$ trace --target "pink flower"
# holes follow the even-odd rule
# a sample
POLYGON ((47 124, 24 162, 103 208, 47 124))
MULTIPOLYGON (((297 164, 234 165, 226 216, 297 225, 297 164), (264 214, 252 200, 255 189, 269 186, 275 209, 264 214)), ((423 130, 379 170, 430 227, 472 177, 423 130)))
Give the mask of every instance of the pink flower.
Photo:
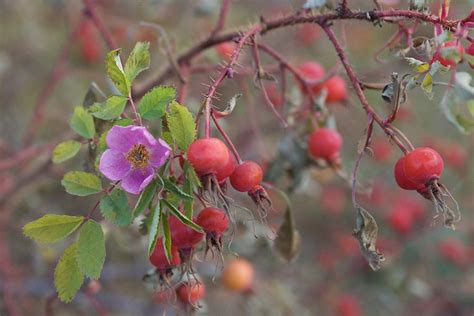
POLYGON ((145 127, 130 125, 132 126, 113 126, 108 133, 106 138, 106 142, 109 148, 102 155, 100 160, 99 169, 104 176, 113 181, 121 181, 121 185, 124 190, 133 194, 139 194, 152 180, 157 169, 163 165, 170 155, 170 147, 160 138, 156 139, 151 135, 145 127))

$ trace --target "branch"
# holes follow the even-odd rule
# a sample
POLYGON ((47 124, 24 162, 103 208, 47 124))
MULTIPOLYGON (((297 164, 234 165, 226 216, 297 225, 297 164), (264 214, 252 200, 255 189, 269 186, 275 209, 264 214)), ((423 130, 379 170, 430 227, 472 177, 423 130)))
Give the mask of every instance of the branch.
POLYGON ((325 31, 329 39, 332 43, 341 61, 360 101, 364 109, 382 129, 397 145, 404 154, 408 154, 408 150, 404 144, 400 140, 391 130, 389 124, 385 124, 384 120, 379 116, 368 102, 361 87, 361 85, 354 72, 343 49, 337 39, 334 33, 330 27, 326 25, 322 25, 323 30, 325 31))
MULTIPOLYGON (((380 11, 363 11, 353 12, 349 10, 342 12, 334 12, 317 15, 302 16, 297 13, 271 21, 266 21, 261 30, 261 34, 278 29, 283 27, 306 23, 316 23, 321 25, 336 20, 357 20, 366 21, 372 23, 376 21, 383 21, 391 23, 401 20, 408 20, 412 19, 434 24, 440 24, 443 28, 454 32, 458 23, 469 23, 463 20, 441 20, 438 16, 409 10, 394 10, 393 9, 380 11)), ((178 65, 188 63, 202 52, 207 49, 223 42, 231 41, 235 38, 239 38, 243 31, 236 31, 217 36, 209 37, 196 44, 177 57, 177 61, 178 65)), ((169 64, 162 72, 147 79, 133 91, 134 96, 139 97, 143 96, 148 90, 157 85, 161 84, 173 74, 173 68, 169 64)), ((249 29, 256 27, 253 24, 249 29)))
POLYGON ((118 48, 118 46, 114 38, 110 32, 105 26, 101 18, 98 14, 94 3, 94 0, 83 0, 83 3, 85 7, 87 13, 95 25, 102 36, 108 47, 111 50, 118 48))

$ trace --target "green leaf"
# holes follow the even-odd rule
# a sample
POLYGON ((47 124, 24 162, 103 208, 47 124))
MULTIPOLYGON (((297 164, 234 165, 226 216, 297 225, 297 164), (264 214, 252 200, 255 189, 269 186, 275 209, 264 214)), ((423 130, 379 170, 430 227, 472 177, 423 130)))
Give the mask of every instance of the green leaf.
POLYGON ((151 255, 156 246, 160 222, 161 213, 161 204, 162 203, 158 202, 153 212, 153 216, 151 225, 149 229, 149 240, 148 251, 148 255, 151 255))
POLYGON ((98 193, 102 191, 102 186, 100 178, 95 175, 94 174, 80 171, 71 171, 65 174, 61 182, 65 189, 69 194, 80 196, 85 196, 98 193))
POLYGON ((55 269, 54 276, 54 281, 57 293, 61 301, 66 302, 70 302, 74 297, 81 286, 84 280, 84 276, 80 270, 76 260, 76 255, 77 243, 72 243, 69 247, 65 249, 64 253, 61 257, 55 269))
POLYGON ((120 59, 120 55, 121 49, 111 50, 107 55, 106 60, 106 66, 107 72, 109 77, 116 87, 124 96, 128 96, 130 92, 131 84, 124 72, 121 60, 120 59))
POLYGON ((99 119, 106 120, 110 120, 118 118, 123 112, 125 108, 128 98, 121 96, 114 96, 109 97, 104 103, 96 103, 91 107, 92 115, 99 119))
POLYGON ((186 175, 186 178, 190 180, 194 187, 202 187, 202 185, 199 177, 192 166, 191 165, 188 161, 185 161, 184 166, 184 171, 186 175))
POLYGON ((167 214, 162 212, 161 220, 162 224, 162 231, 163 237, 162 241, 165 252, 165 255, 169 263, 172 259, 171 252, 171 245, 172 247, 171 235, 168 218, 167 214))
POLYGON ((474 86, 471 86, 471 84, 472 78, 470 74, 466 72, 457 72, 455 75, 455 84, 454 88, 457 95, 461 101, 466 101, 474 99, 474 86))
POLYGON ((77 244, 76 257, 79 267, 83 274, 93 279, 99 279, 105 260, 105 240, 102 228, 100 224, 93 220, 88 220, 81 229, 77 244))
POLYGON ((133 82, 133 80, 137 77, 139 73, 149 68, 150 61, 149 44, 148 42, 137 42, 134 48, 130 54, 126 62, 125 67, 125 74, 129 82, 133 82))
MULTIPOLYGON (((193 205, 194 200, 192 199, 187 199, 189 200, 184 200, 184 205, 185 213, 188 218, 192 218, 193 214, 193 205)), ((183 191, 189 195, 192 196, 193 192, 193 185, 190 179, 186 178, 183 187, 183 191)))
POLYGON ((80 142, 73 140, 69 140, 71 141, 66 141, 59 144, 54 148, 52 155, 52 161, 56 164, 61 163, 75 156, 79 151, 81 147, 81 143, 80 142))
POLYGON ((95 128, 93 119, 92 115, 85 110, 82 106, 75 107, 73 115, 70 121, 70 125, 73 130, 78 134, 83 137, 88 139, 92 138, 95 134, 95 128))
POLYGON ((195 223, 184 214, 179 211, 173 204, 166 200, 162 200, 163 202, 168 208, 173 215, 177 217, 177 219, 190 228, 198 232, 203 233, 203 231, 201 227, 195 223))
POLYGON ((154 88, 144 95, 140 101, 138 107, 138 111, 142 118, 150 120, 154 119, 158 119, 162 117, 166 112, 166 108, 170 102, 174 100, 176 96, 176 92, 175 88, 171 87, 164 86, 160 86, 154 88))
POLYGON ((192 114, 191 114, 187 108, 174 101, 170 104, 170 110, 167 114, 167 120, 169 129, 180 150, 186 151, 190 144, 195 140, 196 134, 196 129, 192 114))
POLYGON ((165 188, 170 192, 174 194, 178 197, 183 200, 193 200, 193 196, 185 192, 180 188, 173 182, 170 180, 166 178, 162 178, 164 185, 165 188))
POLYGON ((100 209, 102 214, 107 220, 116 225, 121 226, 126 226, 131 224, 133 220, 131 208, 130 208, 125 192, 121 189, 116 189, 111 193, 103 197, 100 202, 100 209))
POLYGON ((83 221, 84 217, 49 214, 27 224, 23 228, 24 235, 38 242, 51 243, 56 242, 66 237, 78 228, 83 221))
POLYGON ((153 199, 155 195, 157 192, 158 184, 156 180, 153 180, 143 191, 140 195, 138 200, 133 211, 133 218, 135 218, 141 214, 143 213, 143 212, 153 199))
POLYGON ((428 72, 425 76, 421 85, 421 87, 427 96, 431 99, 433 96, 432 87, 433 89, 433 84, 432 75, 429 73, 428 72))
POLYGON ((456 114, 455 117, 455 118, 457 122, 467 134, 473 131, 474 129, 474 120, 470 119, 465 116, 460 114, 456 114))

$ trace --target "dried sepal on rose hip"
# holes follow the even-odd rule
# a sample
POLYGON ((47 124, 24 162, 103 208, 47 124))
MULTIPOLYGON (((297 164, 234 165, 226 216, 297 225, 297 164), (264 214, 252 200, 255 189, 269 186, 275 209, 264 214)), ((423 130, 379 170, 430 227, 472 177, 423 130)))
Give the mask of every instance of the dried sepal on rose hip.
POLYGON ((265 189, 260 184, 263 179, 263 170, 260 165, 253 161, 247 160, 238 165, 230 177, 230 183, 234 189, 240 192, 247 192, 258 208, 264 214, 260 214, 261 219, 265 218, 267 213, 272 209, 272 204, 265 189))
POLYGON ((109 149, 104 152, 100 158, 99 169, 104 176, 113 181, 120 181, 122 188, 127 192, 133 194, 138 194, 145 189, 152 180, 158 170, 166 161, 170 154, 171 150, 164 140, 154 138, 145 127, 132 125, 124 127, 118 126, 113 126, 109 131, 106 137, 106 143, 109 149))
POLYGON ((435 204, 437 215, 441 214, 444 219, 444 224, 454 230, 454 223, 460 220, 460 215, 457 203, 449 191, 439 180, 444 168, 444 161, 440 154, 434 149, 427 147, 418 147, 397 161, 394 171, 394 175, 397 183, 401 188, 408 190, 415 190, 435 204), (448 198, 452 200, 455 206, 454 211, 447 203, 448 198))

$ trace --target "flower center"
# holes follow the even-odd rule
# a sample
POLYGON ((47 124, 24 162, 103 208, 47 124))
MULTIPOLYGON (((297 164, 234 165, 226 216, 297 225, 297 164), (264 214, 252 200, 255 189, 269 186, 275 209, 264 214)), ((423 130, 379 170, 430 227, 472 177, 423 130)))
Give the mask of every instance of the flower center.
POLYGON ((146 167, 150 158, 150 155, 145 145, 141 144, 135 144, 132 149, 127 153, 126 158, 132 165, 134 169, 138 169, 146 167))

